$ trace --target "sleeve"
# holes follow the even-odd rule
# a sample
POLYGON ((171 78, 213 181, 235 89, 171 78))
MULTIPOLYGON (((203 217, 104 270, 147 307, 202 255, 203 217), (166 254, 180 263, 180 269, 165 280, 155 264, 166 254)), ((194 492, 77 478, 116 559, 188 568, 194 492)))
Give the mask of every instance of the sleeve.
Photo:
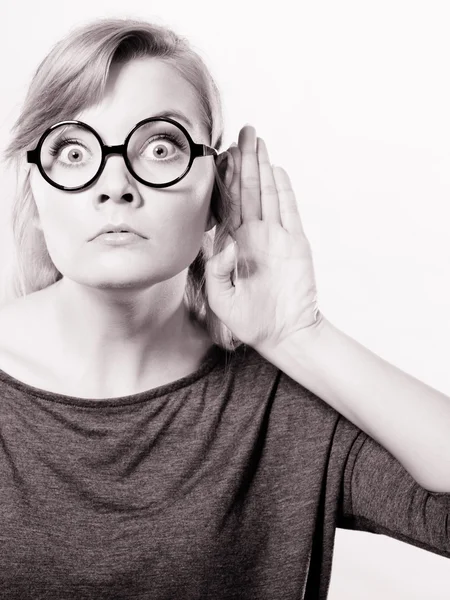
POLYGON ((394 456, 361 429, 348 454, 343 474, 342 484, 341 503, 337 527, 345 529, 365 531, 388 536, 450 559, 450 493, 440 493, 428 491, 419 485, 416 481, 394 456))

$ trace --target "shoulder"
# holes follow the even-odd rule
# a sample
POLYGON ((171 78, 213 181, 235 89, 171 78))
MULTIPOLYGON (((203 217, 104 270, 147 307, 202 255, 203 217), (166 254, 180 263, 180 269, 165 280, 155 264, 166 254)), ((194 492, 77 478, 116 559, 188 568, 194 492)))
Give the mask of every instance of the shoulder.
POLYGON ((39 358, 42 354, 42 344, 45 337, 39 329, 45 322, 43 315, 39 313, 35 303, 27 296, 16 299, 0 308, 0 368, 16 377, 20 378, 27 372, 34 371, 38 368, 39 358))
POLYGON ((21 300, 16 300, 11 303, 0 307, 0 351, 3 352, 13 351, 14 348, 20 347, 20 339, 23 339, 23 335, 26 328, 25 320, 21 313, 20 308, 18 311, 18 306, 21 306, 21 300))
POLYGON ((33 335, 33 329, 42 318, 37 309, 34 302, 27 296, 16 299, 9 303, 0 307, 0 343, 2 347, 10 347, 15 345, 26 339, 30 340, 33 335))

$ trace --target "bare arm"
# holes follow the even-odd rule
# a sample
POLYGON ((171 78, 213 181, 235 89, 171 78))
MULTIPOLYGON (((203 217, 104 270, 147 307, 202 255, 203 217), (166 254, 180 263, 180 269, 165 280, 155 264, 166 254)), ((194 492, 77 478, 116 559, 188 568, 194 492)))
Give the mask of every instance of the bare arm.
POLYGON ((313 392, 389 451, 404 467, 421 486, 430 491, 450 493, 450 398, 396 367, 372 352, 337 328, 324 318, 320 326, 310 332, 300 331, 276 347, 255 348, 259 353, 293 379, 313 392))

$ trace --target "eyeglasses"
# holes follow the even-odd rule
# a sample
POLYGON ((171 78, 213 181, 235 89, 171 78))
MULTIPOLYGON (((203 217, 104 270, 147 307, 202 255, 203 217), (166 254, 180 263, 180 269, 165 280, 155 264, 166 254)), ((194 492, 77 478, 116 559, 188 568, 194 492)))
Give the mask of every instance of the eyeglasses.
POLYGON ((152 117, 140 121, 130 132, 122 145, 109 146, 105 145, 99 135, 92 127, 78 120, 62 121, 48 128, 41 137, 35 149, 27 151, 27 162, 36 164, 43 178, 55 188, 68 191, 75 191, 87 188, 95 182, 104 170, 107 156, 111 154, 118 154, 122 156, 129 171, 137 181, 149 187, 162 188, 174 185, 186 176, 196 157, 217 156, 218 152, 213 148, 203 144, 194 143, 188 131, 178 122, 170 118, 152 117))

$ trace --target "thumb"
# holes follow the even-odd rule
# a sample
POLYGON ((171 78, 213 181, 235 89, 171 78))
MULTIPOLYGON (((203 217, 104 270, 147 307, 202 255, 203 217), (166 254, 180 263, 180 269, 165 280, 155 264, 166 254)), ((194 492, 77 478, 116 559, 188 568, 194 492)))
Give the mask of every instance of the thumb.
POLYGON ((210 274, 208 296, 210 297, 221 296, 233 293, 234 286, 231 280, 231 276, 232 272, 235 268, 237 251, 236 246, 236 242, 229 236, 232 241, 218 254, 212 257, 207 263, 210 274))

